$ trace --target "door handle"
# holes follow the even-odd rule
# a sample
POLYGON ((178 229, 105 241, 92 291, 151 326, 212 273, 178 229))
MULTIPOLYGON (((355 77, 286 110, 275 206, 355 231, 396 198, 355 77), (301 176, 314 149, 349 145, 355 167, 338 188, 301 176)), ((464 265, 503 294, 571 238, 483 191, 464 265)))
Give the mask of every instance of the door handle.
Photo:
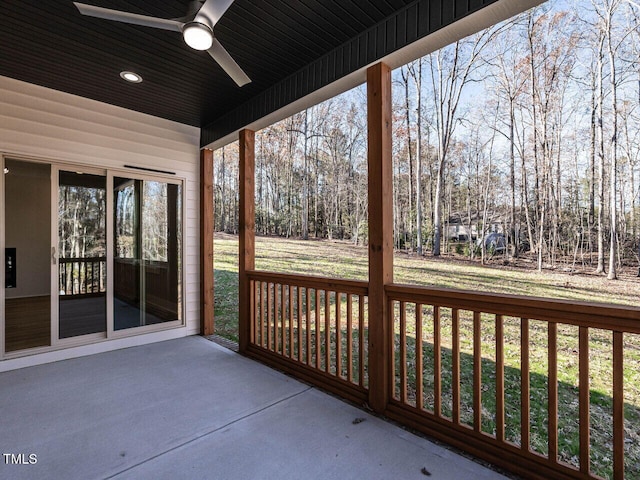
POLYGON ((57 261, 56 248, 54 245, 52 248, 51 246, 51 257, 52 265, 57 265, 57 261))

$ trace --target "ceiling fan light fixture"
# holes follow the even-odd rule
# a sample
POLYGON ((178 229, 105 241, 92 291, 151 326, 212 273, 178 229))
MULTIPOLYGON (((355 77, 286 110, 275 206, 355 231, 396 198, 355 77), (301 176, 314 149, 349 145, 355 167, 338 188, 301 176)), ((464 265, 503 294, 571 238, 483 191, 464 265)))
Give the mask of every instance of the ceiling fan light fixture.
POLYGON ((186 23, 183 28, 183 37, 186 44, 196 50, 207 50, 212 46, 213 40, 213 32, 208 26, 200 22, 192 21, 193 22, 186 23))

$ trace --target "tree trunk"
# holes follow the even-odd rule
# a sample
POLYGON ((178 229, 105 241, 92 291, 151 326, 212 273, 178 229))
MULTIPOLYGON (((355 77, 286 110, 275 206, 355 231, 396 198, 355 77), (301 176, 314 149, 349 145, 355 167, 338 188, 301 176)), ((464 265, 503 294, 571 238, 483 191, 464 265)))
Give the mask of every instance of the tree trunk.
POLYGON ((597 155, 596 140, 597 111, 596 96, 597 81, 595 72, 593 72, 591 78, 591 114, 590 137, 590 174, 589 197, 588 230, 589 259, 591 264, 592 244, 592 236, 595 226, 595 195, 596 173, 596 159, 597 155))
POLYGON ((415 208, 416 212, 415 216, 416 222, 416 251, 418 255, 423 255, 422 232, 422 200, 421 196, 422 184, 422 96, 422 59, 419 59, 417 65, 417 71, 413 70, 416 87, 416 110, 417 114, 416 123, 416 161, 415 184, 415 208))
POLYGON ((302 206, 301 223, 302 237, 305 241, 309 239, 309 227, 308 223, 309 213, 309 191, 308 168, 308 143, 309 139, 308 130, 308 117, 309 109, 305 109, 304 124, 304 141, 303 164, 303 177, 302 206))
POLYGON ((510 224, 507 244, 511 243, 513 246, 513 254, 514 258, 518 258, 519 242, 519 232, 516 226, 516 220, 515 211, 516 207, 515 184, 515 148, 514 127, 515 119, 514 104, 515 100, 512 95, 510 98, 509 113, 509 145, 510 167, 510 182, 511 194, 510 217, 510 224))
POLYGON ((414 175, 413 162, 412 139, 411 130, 410 107, 409 66, 405 67, 401 68, 401 74, 404 86, 405 113, 406 127, 406 135, 408 159, 409 174, 408 185, 409 189, 408 196, 408 211, 412 213, 413 205, 413 177, 414 175))
POLYGON ((611 280, 617 279, 617 244, 618 240, 617 235, 617 205, 616 194, 618 185, 617 164, 617 151, 618 141, 617 136, 618 132, 617 128, 618 124, 617 117, 618 115, 615 52, 612 44, 612 28, 611 24, 614 6, 612 3, 609 18, 607 33, 607 51, 609 59, 610 70, 609 74, 611 102, 611 113, 612 133, 610 151, 611 158, 610 163, 610 239, 609 270, 607 278, 611 280))
POLYGON ((597 130, 598 136, 598 155, 599 159, 598 172, 599 176, 598 181, 598 198, 599 208, 597 218, 597 246, 598 250, 597 255, 597 264, 596 273, 602 274, 605 273, 604 264, 604 212, 605 208, 604 197, 605 173, 604 139, 603 122, 604 93, 603 80, 604 74, 603 69, 602 52, 604 44, 604 37, 602 34, 599 43, 597 69, 598 67, 598 109, 599 113, 597 130))
POLYGON ((442 208, 443 198, 442 191, 444 183, 444 159, 440 157, 438 164, 435 193, 434 196, 434 237, 433 256, 440 256, 441 252, 442 230, 442 208))

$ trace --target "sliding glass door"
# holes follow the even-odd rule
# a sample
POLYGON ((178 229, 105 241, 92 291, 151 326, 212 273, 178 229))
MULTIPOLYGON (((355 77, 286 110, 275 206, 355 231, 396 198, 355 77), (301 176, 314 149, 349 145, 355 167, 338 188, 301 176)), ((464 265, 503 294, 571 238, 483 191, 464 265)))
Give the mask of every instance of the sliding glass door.
POLYGON ((106 302, 106 281, 107 277, 106 254, 106 219, 107 215, 106 188, 106 176, 59 170, 58 177, 58 340, 85 335, 107 332, 106 302))
POLYGON ((182 222, 181 187, 179 183, 115 176, 113 180, 114 222, 114 258, 113 263, 114 285, 114 331, 182 320, 182 244, 182 222))
POLYGON ((114 174, 104 170, 1 157, 4 173, 0 180, 0 193, 5 201, 0 206, 0 255, 4 265, 4 287, 0 292, 0 341, 0 355, 17 355, 24 351, 37 352, 83 344, 130 334, 183 325, 182 245, 183 231, 182 180, 137 174, 114 174))

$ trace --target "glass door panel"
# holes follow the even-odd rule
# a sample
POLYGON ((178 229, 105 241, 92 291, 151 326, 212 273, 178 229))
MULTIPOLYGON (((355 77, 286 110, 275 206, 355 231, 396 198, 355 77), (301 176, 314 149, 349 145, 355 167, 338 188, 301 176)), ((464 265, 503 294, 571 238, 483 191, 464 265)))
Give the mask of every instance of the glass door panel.
POLYGON ((58 230, 59 246, 58 250, 59 320, 59 339, 97 333, 106 332, 106 176, 60 171, 58 193, 58 230))
POLYGON ((114 331, 178 320, 182 320, 181 267, 182 247, 181 243, 182 229, 181 185, 166 182, 114 177, 114 331))
POLYGON ((9 352, 51 345, 51 279, 52 265, 55 261, 55 253, 51 247, 51 165, 10 159, 6 159, 4 167, 5 196, 4 200, 5 222, 5 351, 9 352))

